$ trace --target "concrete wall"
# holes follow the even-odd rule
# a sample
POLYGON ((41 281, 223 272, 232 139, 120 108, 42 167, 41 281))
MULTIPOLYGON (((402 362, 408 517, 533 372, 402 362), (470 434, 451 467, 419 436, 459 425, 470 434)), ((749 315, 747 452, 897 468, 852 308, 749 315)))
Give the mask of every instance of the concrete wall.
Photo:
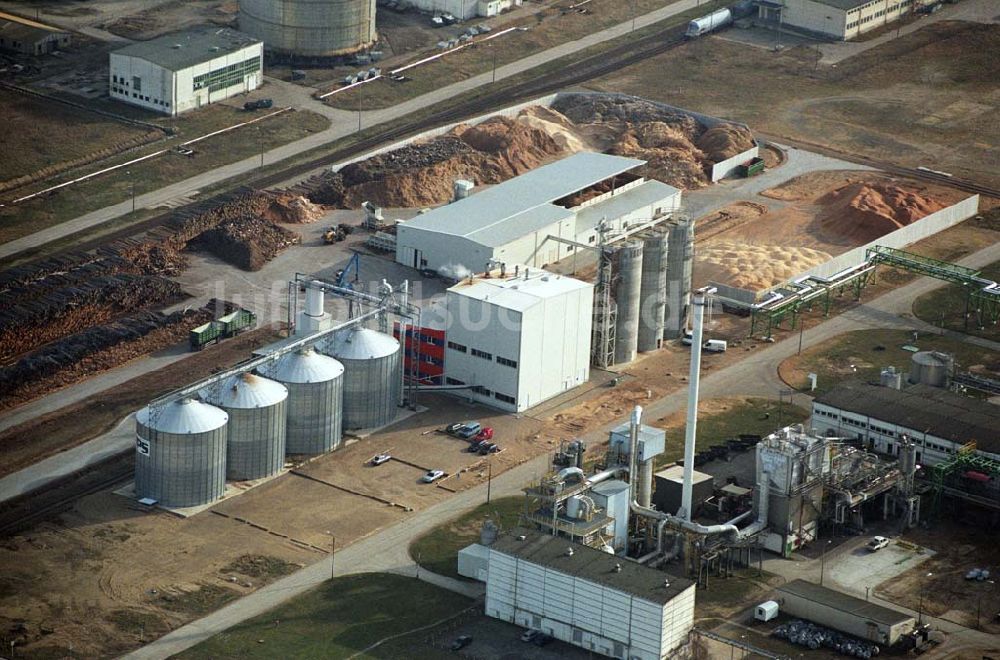
POLYGON ((711 176, 711 181, 714 183, 728 176, 742 164, 758 156, 760 148, 756 145, 751 148, 730 158, 713 165, 711 176))

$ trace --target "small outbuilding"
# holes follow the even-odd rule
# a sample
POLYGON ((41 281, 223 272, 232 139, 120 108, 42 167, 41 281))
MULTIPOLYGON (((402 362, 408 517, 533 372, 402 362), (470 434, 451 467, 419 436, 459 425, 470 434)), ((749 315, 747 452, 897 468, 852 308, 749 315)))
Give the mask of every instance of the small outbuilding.
POLYGON ((32 20, 0 12, 0 51, 12 52, 36 56, 50 53, 68 47, 70 43, 70 33, 32 20))

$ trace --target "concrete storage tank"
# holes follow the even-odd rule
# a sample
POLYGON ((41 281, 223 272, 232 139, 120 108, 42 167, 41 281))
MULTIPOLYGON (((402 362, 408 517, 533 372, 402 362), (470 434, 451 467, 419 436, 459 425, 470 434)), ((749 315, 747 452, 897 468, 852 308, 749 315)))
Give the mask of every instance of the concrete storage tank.
POLYGON ((228 416, 223 410, 185 397, 154 410, 148 406, 136 413, 136 435, 135 493, 138 498, 149 498, 169 507, 186 507, 207 504, 222 497, 225 489, 227 432, 228 416))
POLYGON ((223 409, 229 416, 226 457, 226 476, 228 480, 258 479, 276 474, 283 467, 286 448, 286 403, 289 391, 280 383, 249 373, 242 373, 230 378, 203 393, 203 397, 206 401, 223 409))
POLYGON ((923 351, 914 354, 912 357, 909 381, 914 384, 924 384, 936 387, 946 387, 953 370, 953 357, 945 353, 934 351, 923 351))
POLYGON ((638 344, 639 321, 643 256, 643 245, 641 241, 629 241, 616 252, 617 280, 615 295, 618 313, 615 328, 614 364, 630 363, 636 356, 638 344))
POLYGON ((353 328, 338 334, 325 343, 321 351, 338 359, 345 367, 343 403, 343 425, 345 429, 369 428, 381 426, 389 422, 395 417, 400 400, 401 378, 401 354, 399 342, 392 337, 369 329, 353 328))
POLYGON ((667 270, 667 298, 664 313, 664 339, 678 339, 687 328, 688 322, 694 251, 694 222, 686 218, 670 225, 669 234, 667 270))
POLYGON ((289 393, 287 407, 286 442, 286 453, 314 455, 322 454, 339 448, 342 438, 343 408, 344 366, 335 359, 318 353, 310 346, 284 355, 275 363, 261 370, 269 377, 285 385, 289 393))
POLYGON ((644 238, 640 299, 641 299, 637 347, 639 352, 648 352, 660 348, 663 336, 664 311, 666 300, 668 244, 668 237, 665 231, 659 230, 644 238))
POLYGON ((291 58, 320 58, 352 53, 370 46, 376 41, 375 21, 377 0, 240 0, 238 24, 240 30, 262 41, 268 53, 291 58))

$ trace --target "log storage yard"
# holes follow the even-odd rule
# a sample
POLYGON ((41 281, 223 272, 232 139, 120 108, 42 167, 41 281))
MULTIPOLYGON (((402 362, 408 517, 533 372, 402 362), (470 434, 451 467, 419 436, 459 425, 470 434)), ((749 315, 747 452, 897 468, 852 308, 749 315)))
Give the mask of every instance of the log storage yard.
POLYGON ((993 657, 1000 654, 1000 554, 1000 343, 1000 160, 998 17, 989 0, 786 0, 775 2, 460 0, 154 0, 0 1, 0 131, 7 153, 0 174, 0 656, 15 658, 589 658, 993 657))

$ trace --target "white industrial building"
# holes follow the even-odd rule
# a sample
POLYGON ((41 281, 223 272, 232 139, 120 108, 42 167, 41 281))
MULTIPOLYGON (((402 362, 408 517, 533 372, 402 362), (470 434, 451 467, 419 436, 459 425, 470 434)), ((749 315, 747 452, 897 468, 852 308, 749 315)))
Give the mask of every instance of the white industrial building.
POLYGON ((759 19, 796 27, 842 40, 850 39, 868 31, 881 27, 906 15, 922 4, 921 0, 758 0, 759 19))
POLYGON ((598 243, 600 225, 613 234, 661 221, 680 206, 682 191, 655 180, 646 180, 633 171, 646 161, 591 152, 579 152, 396 225, 396 261, 417 268, 483 271, 490 262, 544 267, 572 255, 575 250, 598 243))
POLYGON ((523 0, 408 0, 408 4, 420 10, 438 14, 449 13, 461 20, 465 20, 476 17, 493 17, 509 9, 522 6, 523 0))
POLYGON ((933 465, 949 459, 964 446, 974 442, 977 451, 995 460, 1000 460, 1000 434, 997 430, 997 421, 1000 417, 1000 407, 987 401, 976 399, 928 385, 914 385, 901 389, 859 382, 843 384, 816 398, 813 403, 811 425, 821 434, 859 440, 881 453, 899 456, 901 439, 906 435, 916 446, 916 464, 933 465))
POLYGON ((169 115, 174 115, 256 89, 263 81, 263 42, 228 28, 211 27, 193 29, 165 35, 149 41, 133 43, 110 54, 109 88, 111 98, 169 115))
POLYGON ((639 660, 657 660, 674 656, 687 646, 694 620, 695 584, 690 580, 673 576, 560 537, 535 531, 515 530, 512 534, 498 538, 489 548, 485 610, 488 616, 547 633, 560 640, 609 657, 639 660))
POLYGON ((490 277, 469 277, 446 291, 447 327, 445 331, 446 345, 444 359, 445 385, 471 385, 467 393, 475 400, 507 411, 520 412, 588 381, 593 300, 593 285, 572 278, 519 266, 515 270, 493 271, 490 277))

